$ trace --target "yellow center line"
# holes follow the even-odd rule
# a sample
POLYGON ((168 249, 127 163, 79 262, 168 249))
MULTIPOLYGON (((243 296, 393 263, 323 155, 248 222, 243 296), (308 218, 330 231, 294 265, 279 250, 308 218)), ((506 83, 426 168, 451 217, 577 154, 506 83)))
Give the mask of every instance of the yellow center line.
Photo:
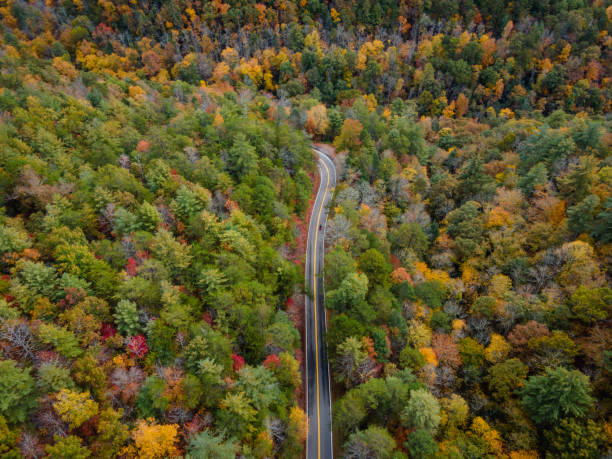
POLYGON ((324 193, 318 213, 315 232, 313 268, 313 274, 314 284, 313 288, 314 304, 315 341, 316 380, 317 404, 317 442, 318 458, 321 459, 320 421, 319 380, 319 363, 318 340, 317 302, 317 295, 316 291, 317 287, 317 266, 316 261, 319 229, 319 225, 321 214, 329 186, 329 170, 324 161, 321 159, 321 163, 327 172, 327 181, 324 193))

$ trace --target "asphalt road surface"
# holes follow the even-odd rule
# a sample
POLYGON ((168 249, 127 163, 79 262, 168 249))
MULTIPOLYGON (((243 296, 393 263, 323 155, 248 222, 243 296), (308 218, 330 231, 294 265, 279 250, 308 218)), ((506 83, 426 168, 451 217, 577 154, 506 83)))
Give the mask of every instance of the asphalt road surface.
POLYGON ((336 180, 336 173, 333 161, 323 153, 315 149, 319 159, 320 184, 313 208, 309 224, 305 268, 305 284, 312 294, 312 299, 307 296, 305 317, 307 392, 306 397, 308 421, 307 452, 307 459, 333 458, 330 375, 326 343, 326 319, 324 303, 324 287, 323 276, 325 227, 328 213, 327 206, 331 199, 336 180))

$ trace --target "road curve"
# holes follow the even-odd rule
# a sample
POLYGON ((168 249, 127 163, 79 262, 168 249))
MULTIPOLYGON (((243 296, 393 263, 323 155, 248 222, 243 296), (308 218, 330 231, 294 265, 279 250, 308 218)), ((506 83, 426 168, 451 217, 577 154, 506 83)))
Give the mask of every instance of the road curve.
POLYGON ((324 285, 322 271, 324 262, 325 238, 325 227, 328 213, 327 206, 331 199, 336 180, 336 172, 334 162, 321 151, 314 149, 319 159, 320 185, 315 199, 309 224, 305 266, 305 282, 308 289, 312 294, 312 299, 307 294, 305 306, 306 387, 306 397, 308 421, 308 432, 306 448, 306 459, 331 459, 333 455, 330 376, 326 342, 326 319, 324 303, 324 285))

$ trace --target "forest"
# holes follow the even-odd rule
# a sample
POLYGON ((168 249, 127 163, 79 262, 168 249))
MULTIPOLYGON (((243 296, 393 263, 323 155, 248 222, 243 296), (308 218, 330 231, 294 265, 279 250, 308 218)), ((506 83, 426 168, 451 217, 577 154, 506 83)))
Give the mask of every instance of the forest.
POLYGON ((169 0, 0 0, 0 458, 300 458, 305 452, 303 325, 305 233, 318 176, 311 143, 328 144, 339 174, 326 230, 325 279, 336 457, 352 459, 446 458, 451 459, 596 459, 612 455, 612 119, 612 4, 605 0, 327 0, 169 0))

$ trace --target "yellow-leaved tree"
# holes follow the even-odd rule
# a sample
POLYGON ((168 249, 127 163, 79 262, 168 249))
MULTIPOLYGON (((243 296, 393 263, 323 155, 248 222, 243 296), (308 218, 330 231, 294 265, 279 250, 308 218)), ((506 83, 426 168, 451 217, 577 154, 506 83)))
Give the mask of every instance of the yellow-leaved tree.
POLYGON ((69 424, 70 428, 74 429, 79 427, 85 422, 97 414, 99 408, 98 403, 92 400, 89 392, 80 393, 67 389, 63 389, 58 392, 54 405, 54 409, 61 418, 63 420, 69 424))
POLYGON ((307 110, 307 119, 305 127, 310 134, 317 136, 324 136, 329 128, 329 119, 327 115, 327 110, 324 104, 318 104, 307 110))
POLYGON ((341 131, 334 141, 335 148, 339 151, 347 150, 351 152, 355 152, 360 147, 361 143, 360 135, 363 128, 363 126, 360 121, 348 118, 344 122, 341 131))
POLYGON ((471 426, 471 430, 473 434, 483 439, 489 448, 489 452, 493 454, 496 457, 500 457, 502 453, 502 444, 501 437, 498 431, 490 427, 488 423, 482 417, 475 417, 471 426))
POLYGON ((490 362, 494 364, 503 361, 508 355, 512 347, 504 338, 503 336, 494 333, 491 337, 491 341, 489 345, 485 350, 485 358, 490 362))
POLYGON ((176 445, 178 438, 178 427, 176 424, 166 425, 159 425, 152 419, 139 421, 136 427, 132 432, 133 445, 125 449, 123 453, 129 456, 135 456, 141 459, 155 459, 170 458, 178 456, 178 450, 176 445))

